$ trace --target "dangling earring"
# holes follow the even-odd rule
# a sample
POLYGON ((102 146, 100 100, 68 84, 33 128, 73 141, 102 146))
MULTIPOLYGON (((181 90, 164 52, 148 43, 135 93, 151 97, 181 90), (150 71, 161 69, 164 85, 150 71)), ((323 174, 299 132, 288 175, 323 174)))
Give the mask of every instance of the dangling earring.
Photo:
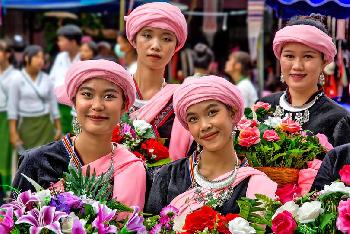
POLYGON ((235 139, 235 135, 236 133, 233 129, 231 134, 233 141, 235 139))
POLYGON ((325 84, 325 77, 323 73, 321 73, 319 77, 318 83, 322 86, 325 84))
POLYGON ((81 132, 81 127, 78 121, 77 117, 73 117, 72 124, 73 132, 76 136, 80 134, 81 132))
POLYGON ((280 76, 280 80, 283 84, 285 82, 283 74, 281 74, 280 76))

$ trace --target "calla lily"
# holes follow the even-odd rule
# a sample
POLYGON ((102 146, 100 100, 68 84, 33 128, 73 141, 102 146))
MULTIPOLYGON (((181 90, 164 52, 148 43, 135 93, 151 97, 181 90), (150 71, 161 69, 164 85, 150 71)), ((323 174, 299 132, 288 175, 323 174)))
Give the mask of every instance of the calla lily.
POLYGON ((16 222, 16 224, 26 223, 31 225, 30 230, 29 228, 30 234, 38 234, 42 231, 41 230, 45 228, 50 230, 58 234, 62 234, 59 221, 62 218, 67 216, 67 214, 58 210, 57 212, 55 207, 45 206, 43 207, 42 207, 40 211, 36 208, 35 208, 31 210, 26 214, 19 218, 16 222))
POLYGON ((113 225, 108 225, 108 222, 112 220, 115 216, 116 215, 116 211, 114 210, 112 210, 105 205, 101 204, 98 204, 98 210, 96 219, 93 221, 92 226, 98 229, 98 234, 116 233, 117 231, 117 227, 113 225))

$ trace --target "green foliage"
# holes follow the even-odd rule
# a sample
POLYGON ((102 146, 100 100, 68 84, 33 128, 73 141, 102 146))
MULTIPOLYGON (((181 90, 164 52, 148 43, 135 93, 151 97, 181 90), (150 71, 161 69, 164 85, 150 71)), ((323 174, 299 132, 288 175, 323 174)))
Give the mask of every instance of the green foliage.
POLYGON ((69 166, 68 168, 68 172, 65 172, 63 177, 65 190, 73 192, 75 195, 80 196, 84 195, 88 198, 96 200, 102 202, 107 200, 111 196, 112 192, 111 179, 111 175, 108 175, 108 173, 103 173, 99 176, 96 176, 95 169, 91 176, 90 171, 90 166, 88 166, 86 171, 86 175, 83 175, 81 168, 77 169, 69 166))

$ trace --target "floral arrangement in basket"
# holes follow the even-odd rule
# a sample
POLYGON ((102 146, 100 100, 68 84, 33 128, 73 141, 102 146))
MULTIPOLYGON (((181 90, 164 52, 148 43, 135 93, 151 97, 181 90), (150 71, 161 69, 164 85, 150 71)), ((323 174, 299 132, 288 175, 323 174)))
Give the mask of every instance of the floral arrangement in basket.
POLYGON ((246 156, 251 166, 255 167, 269 175, 275 176, 282 181, 275 181, 284 184, 283 180, 283 176, 288 176, 292 178, 287 178, 285 184, 290 179, 295 182, 298 177, 298 173, 299 169, 307 168, 307 163, 315 159, 318 155, 327 153, 326 152, 333 147, 329 144, 326 136, 322 134, 314 135, 311 131, 303 130, 299 124, 291 119, 282 119, 278 117, 271 117, 273 111, 270 105, 262 102, 258 102, 251 108, 246 108, 243 117, 237 125, 235 137, 235 149, 238 155, 246 156), (281 175, 277 175, 278 171, 282 171, 281 175), (281 170, 289 170, 288 172, 281 170))
POLYGON ((108 199, 108 193, 110 193, 108 186, 104 186, 106 174, 97 178, 94 173, 91 175, 87 172, 86 176, 83 176, 80 168, 79 172, 74 169, 70 168, 70 173, 66 173, 64 180, 65 185, 66 183, 75 185, 74 191, 68 190, 61 192, 54 190, 44 189, 34 181, 24 175, 33 185, 37 191, 33 192, 29 190, 21 193, 17 192, 16 198, 0 207, 0 233, 5 234, 25 234, 54 233, 91 234, 96 233, 100 234, 115 233, 125 234, 132 233, 144 234, 148 232, 143 224, 144 218, 140 216, 138 207, 131 208, 120 203, 113 199, 108 199), (119 212, 127 212, 131 214, 127 220, 117 220, 119 212))
POLYGON ((289 201, 274 200, 262 195, 257 195, 256 199, 243 198, 239 201, 242 205, 243 209, 241 209, 240 216, 248 220, 251 225, 259 225, 263 224, 269 227, 274 233, 279 234, 293 233, 302 234, 308 233, 312 234, 335 233, 350 233, 350 186, 350 165, 345 165, 339 172, 342 181, 334 181, 329 185, 325 185, 323 190, 319 192, 313 192, 301 197, 287 200, 289 201))
POLYGON ((159 216, 154 216, 146 219, 144 223, 150 234, 217 234, 256 233, 255 229, 249 225, 248 221, 242 218, 237 214, 231 214, 223 215, 212 208, 210 204, 208 204, 194 211, 186 216, 178 216, 178 210, 174 207, 170 205, 163 208, 159 216))
POLYGON ((156 137, 150 124, 143 120, 131 120, 127 115, 123 115, 121 120, 121 124, 116 127, 113 132, 112 137, 112 141, 117 143, 122 144, 128 148, 134 155, 140 158, 145 162, 146 162, 148 167, 152 167, 159 166, 169 163, 170 161, 168 148, 163 145, 164 141, 156 137))

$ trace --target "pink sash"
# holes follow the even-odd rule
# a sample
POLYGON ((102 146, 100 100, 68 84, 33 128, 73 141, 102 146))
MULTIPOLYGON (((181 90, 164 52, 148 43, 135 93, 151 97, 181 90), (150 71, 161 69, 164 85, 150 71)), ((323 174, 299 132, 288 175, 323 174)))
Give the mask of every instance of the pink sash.
MULTIPOLYGON (((242 167, 238 169, 236 178, 232 185, 234 187, 238 185, 241 182, 248 177, 250 177, 247 190, 246 196, 249 198, 255 198, 255 194, 263 194, 269 197, 274 198, 277 187, 277 184, 270 179, 262 172, 253 168, 249 167, 242 167)), ((170 204, 171 205, 179 209, 179 216, 188 214, 202 207, 205 204, 200 203, 193 199, 196 195, 195 192, 195 188, 193 188, 179 195, 172 200, 170 204)), ((227 176, 232 172, 228 172, 221 176, 214 180, 219 180, 227 176)), ((209 193, 211 190, 202 188, 205 193, 209 193)), ((220 192, 220 190, 213 192, 220 192)))

